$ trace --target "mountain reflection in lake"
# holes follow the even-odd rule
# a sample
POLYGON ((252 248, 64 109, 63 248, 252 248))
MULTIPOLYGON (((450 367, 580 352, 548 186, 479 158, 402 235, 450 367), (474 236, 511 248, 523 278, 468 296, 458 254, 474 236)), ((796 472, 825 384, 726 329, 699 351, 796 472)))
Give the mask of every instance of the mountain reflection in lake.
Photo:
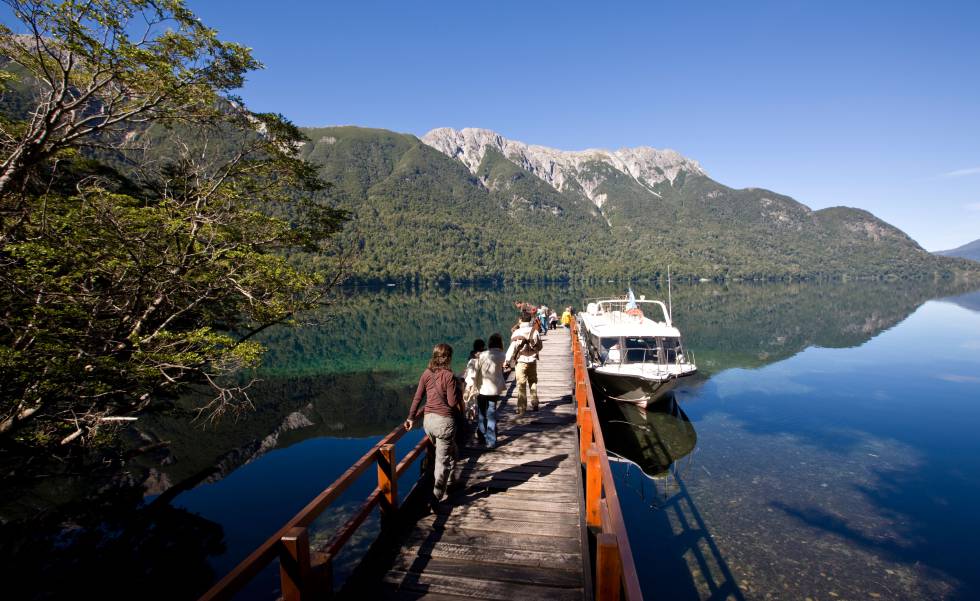
MULTIPOLYGON (((731 598, 968 598, 980 596, 980 576, 973 570, 971 541, 980 531, 975 505, 980 502, 980 414, 980 330, 980 316, 968 309, 975 300, 962 286, 904 283, 688 285, 673 288, 674 317, 698 359, 701 380, 677 391, 671 410, 637 415, 610 405, 604 429, 610 448, 636 463, 613 463, 636 560, 647 596, 674 599, 731 598), (926 301, 959 295, 949 303, 926 301)), ((459 371, 473 338, 510 330, 515 299, 579 307, 583 298, 623 293, 616 285, 593 287, 539 287, 358 290, 342 295, 329 316, 312 316, 320 323, 268 332, 269 357, 253 395, 254 413, 205 428, 191 422, 198 399, 185 398, 140 419, 126 435, 131 448, 152 449, 113 465, 80 473, 0 454, 5 479, 0 499, 0 571, 16 587, 10 598, 57 598, 69 594, 113 598, 166 598, 193 598, 246 555, 401 420, 433 344, 446 340, 457 349, 454 366, 459 371)), ((368 478, 322 519, 313 538, 324 537, 373 486, 368 478)), ((274 566, 242 598, 275 598, 277 574, 274 566)), ((638 295, 663 296, 651 286, 633 284, 638 295)))

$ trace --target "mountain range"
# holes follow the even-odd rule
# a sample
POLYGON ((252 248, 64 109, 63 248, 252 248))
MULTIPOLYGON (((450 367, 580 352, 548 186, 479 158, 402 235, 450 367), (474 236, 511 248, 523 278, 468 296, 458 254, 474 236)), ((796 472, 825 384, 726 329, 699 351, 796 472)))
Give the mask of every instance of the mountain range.
MULTIPOLYGON (((511 140, 491 130, 438 128, 422 136, 349 126, 302 129, 309 139, 298 151, 317 166, 322 177, 333 184, 326 200, 350 212, 352 219, 338 242, 354 252, 349 274, 353 282, 551 281, 659 277, 669 267, 680 279, 808 279, 886 277, 980 277, 980 265, 966 260, 930 254, 903 232, 860 208, 834 207, 815 211, 789 197, 761 188, 734 189, 712 180, 698 162, 673 151, 644 147, 603 150, 565 151, 511 140)), ((33 95, 29 78, 10 81, 0 99, 0 116, 17 121, 27 118, 33 95)), ((166 159, 174 151, 162 129, 139 127, 119 134, 136 147, 145 144, 149 156, 166 159)), ((316 269, 330 269, 331 261, 317 255, 292 257, 316 269)), ((126 164, 109 153, 94 157, 125 172, 126 164)), ((287 207, 282 217, 297 219, 287 207)), ((220 140, 213 140, 208 148, 220 148, 220 140)))
POLYGON ((935 254, 942 256, 957 257, 968 259, 975 261, 980 261, 980 239, 978 239, 953 249, 942 251, 937 251, 935 254))
POLYGON ((346 126, 303 129, 310 141, 300 150, 304 157, 319 165, 321 175, 333 184, 331 198, 355 217, 346 241, 359 252, 351 273, 357 281, 435 280, 439 281, 657 277, 668 268, 680 277, 724 279, 899 277, 946 277, 980 270, 970 262, 931 255, 902 231, 859 208, 833 207, 814 211, 790 197, 760 188, 732 189, 711 179, 698 162, 673 151, 645 147, 602 150, 565 151, 513 141, 491 130, 438 128, 419 138, 390 131, 346 126))

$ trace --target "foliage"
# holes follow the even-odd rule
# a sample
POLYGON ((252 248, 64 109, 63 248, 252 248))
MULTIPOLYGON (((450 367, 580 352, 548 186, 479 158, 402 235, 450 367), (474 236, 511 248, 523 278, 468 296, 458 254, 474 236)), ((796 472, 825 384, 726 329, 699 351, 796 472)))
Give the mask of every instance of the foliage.
POLYGON ((311 140, 300 152, 319 166, 321 176, 337 184, 331 195, 357 218, 357 228, 344 232, 346 242, 360 251, 351 273, 361 282, 544 281, 661 278, 669 264, 676 279, 750 279, 946 278, 980 273, 976 264, 933 257, 900 231, 863 211, 842 207, 813 211, 792 199, 763 189, 733 190, 700 175, 682 173, 672 182, 664 182, 652 189, 598 161, 583 165, 580 178, 601 183, 592 193, 605 195, 606 201, 599 210, 575 182, 569 184, 560 192, 491 148, 473 175, 459 162, 427 146, 414 137, 383 130, 341 127, 305 130, 311 140))
POLYGON ((179 0, 68 0, 58 3, 40 0, 4 0, 25 27, 24 35, 0 24, 0 54, 36 83, 34 105, 27 120, 15 129, 5 128, 0 136, 0 194, 4 194, 27 183, 29 172, 63 149, 99 143, 102 135, 131 128, 135 123, 166 122, 211 122, 220 94, 242 86, 244 73, 259 66, 245 47, 219 40, 215 31, 204 26, 179 0))
POLYGON ((215 393, 212 401, 198 410, 211 419, 249 406, 248 384, 228 378, 229 373, 258 364, 263 348, 252 336, 318 304, 336 277, 336 264, 321 258, 322 273, 297 268, 286 255, 315 253, 329 258, 329 240, 345 217, 316 195, 326 188, 312 167, 296 156, 302 133, 279 115, 250 113, 223 92, 241 83, 244 72, 257 65, 244 48, 220 41, 177 1, 133 1, 10 3, 33 35, 0 31, 0 51, 7 53, 18 80, 36 92, 25 118, 9 109, 3 126, 0 253, 0 433, 30 444, 97 443, 101 432, 182 389, 189 382, 206 382, 215 393), (146 19, 147 31, 134 33, 133 26, 146 19))

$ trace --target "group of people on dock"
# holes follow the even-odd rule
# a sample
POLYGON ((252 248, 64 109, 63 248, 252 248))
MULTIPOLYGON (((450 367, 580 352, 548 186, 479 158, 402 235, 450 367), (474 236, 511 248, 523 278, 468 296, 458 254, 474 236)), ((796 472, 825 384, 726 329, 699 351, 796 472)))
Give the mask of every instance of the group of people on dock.
POLYGON ((451 369, 453 349, 449 344, 439 343, 434 348, 428 365, 421 375, 404 428, 410 431, 421 413, 424 431, 435 447, 435 460, 433 497, 437 501, 442 500, 453 485, 458 447, 472 436, 478 437, 487 451, 497 446, 497 410, 505 400, 507 376, 512 369, 516 373, 517 396, 517 415, 523 415, 528 409, 529 396, 531 412, 540 409, 537 388, 537 362, 547 330, 556 328, 559 322, 566 328, 570 324, 572 312, 569 306, 560 318, 545 306, 537 307, 525 302, 514 302, 521 316, 513 328, 508 349, 503 350, 503 337, 498 333, 492 334, 486 342, 482 339, 475 340, 462 376, 458 378, 451 369), (475 421, 475 427, 471 427, 470 420, 475 421))

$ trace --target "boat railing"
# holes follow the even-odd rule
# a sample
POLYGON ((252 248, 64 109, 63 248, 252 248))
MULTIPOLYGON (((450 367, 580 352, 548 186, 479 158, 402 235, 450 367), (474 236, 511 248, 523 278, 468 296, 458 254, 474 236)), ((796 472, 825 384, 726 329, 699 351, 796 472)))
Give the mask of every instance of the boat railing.
POLYGON ((634 323, 642 323, 644 318, 671 325, 671 320, 666 306, 662 301, 650 300, 636 300, 631 304, 627 299, 621 300, 607 300, 594 303, 597 312, 590 312, 591 315, 604 317, 609 324, 634 323), (659 309, 661 319, 655 319, 650 309, 654 306, 659 309), (644 313, 643 307, 649 309, 644 313))
MULTIPOLYGON (((333 589, 333 560, 356 531, 371 515, 375 507, 379 507, 383 528, 393 520, 399 509, 398 480, 423 453, 432 453, 432 445, 425 436, 401 461, 396 461, 395 444, 407 431, 399 425, 375 445, 298 513, 203 595, 198 601, 230 600, 267 566, 278 558, 280 566, 281 598, 285 601, 294 601, 331 596, 333 589), (353 516, 336 530, 326 544, 310 547, 309 527, 349 486, 370 470, 372 466, 377 466, 377 485, 364 501, 353 516)), ((431 457, 426 464, 434 465, 431 457)))
POLYGON ((585 505, 586 523, 595 543, 595 598, 599 601, 616 600, 639 601, 643 598, 615 485, 588 374, 583 347, 577 335, 578 325, 574 318, 571 323, 572 333, 571 340, 573 356, 580 461, 585 467, 585 505))

